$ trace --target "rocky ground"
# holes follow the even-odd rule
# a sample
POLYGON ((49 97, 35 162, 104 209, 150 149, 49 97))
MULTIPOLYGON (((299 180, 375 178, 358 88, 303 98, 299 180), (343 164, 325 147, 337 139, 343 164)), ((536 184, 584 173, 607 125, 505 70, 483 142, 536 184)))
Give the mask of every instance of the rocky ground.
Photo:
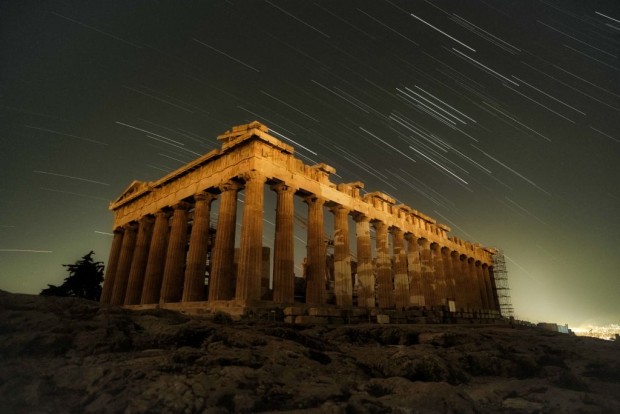
POLYGON ((78 299, 31 296, 0 292, 0 411, 4 413, 224 413, 229 412, 434 413, 620 413, 620 348, 619 343, 523 328, 464 325, 379 325, 295 326, 272 322, 234 323, 222 317, 211 320, 158 310, 134 312, 78 299))

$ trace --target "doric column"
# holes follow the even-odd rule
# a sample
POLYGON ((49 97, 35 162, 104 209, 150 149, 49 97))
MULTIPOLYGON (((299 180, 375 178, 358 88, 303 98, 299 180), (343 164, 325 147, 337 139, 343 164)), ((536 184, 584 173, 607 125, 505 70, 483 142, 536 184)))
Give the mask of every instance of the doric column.
POLYGON ((273 293, 274 302, 279 303, 294 303, 294 238, 294 195, 296 189, 284 183, 279 183, 270 187, 277 194, 274 250, 273 293))
POLYGON ((461 268, 461 276, 466 300, 465 304, 465 308, 470 312, 475 306, 475 299, 473 293, 473 287, 472 282, 470 277, 470 273, 468 260, 468 256, 464 254, 459 254, 459 260, 461 268))
POLYGON ((435 296, 435 285, 430 243, 426 238, 421 238, 418 240, 419 244, 420 262, 422 274, 422 283, 425 300, 425 307, 431 307, 437 304, 435 296))
POLYGON ((493 290, 489 273, 488 268, 488 264, 484 263, 481 264, 482 270, 482 274, 486 290, 487 305, 487 309, 491 310, 495 310, 495 302, 493 294, 493 290))
POLYGON ((479 294, 481 299, 481 309, 485 310, 489 309, 489 303, 488 305, 486 286, 482 270, 481 262, 477 260, 475 262, 475 273, 477 278, 479 294))
POLYGON ((494 275, 494 267, 492 266, 488 266, 489 277, 490 277, 492 288, 493 297, 494 301, 495 309, 497 312, 501 312, 501 308, 497 289, 497 284, 494 275))
POLYGON ((245 182, 245 193, 243 211, 243 221, 241 231, 236 288, 236 299, 243 300, 257 300, 261 298, 262 241, 263 237, 263 213, 265 177, 257 171, 251 171, 243 175, 245 182))
POLYGON ((404 235, 402 229, 396 227, 392 227, 391 230, 393 242, 394 284, 394 301, 397 309, 404 309, 410 307, 409 296, 409 283, 407 271, 407 257, 404 246, 404 235))
POLYGON ((407 241, 407 267, 409 286, 409 296, 410 304, 414 306, 425 306, 425 301, 422 280, 422 272, 419 251, 418 238, 410 233, 406 233, 405 238, 407 241))
POLYGON ((148 215, 142 217, 139 223, 139 227, 135 249, 129 274, 129 278, 124 303, 126 305, 132 305, 140 303, 144 281, 145 273, 152 234, 154 220, 153 216, 148 215))
POLYGON ((150 245, 148 259, 146 267, 144 284, 140 304, 151 304, 159 302, 163 272, 164 268, 169 235, 169 222, 170 212, 167 208, 166 210, 157 211, 150 245))
POLYGON ((349 247, 349 237, 348 218, 349 210, 342 206, 337 205, 330 209, 334 215, 334 266, 335 280, 334 291, 337 305, 347 307, 352 306, 352 292, 353 288, 351 272, 351 259, 349 247))
POLYGON ((475 259, 472 257, 468 257, 467 261, 468 263, 469 278, 470 278, 472 289, 473 310, 479 310, 483 309, 483 304, 482 299, 480 295, 480 289, 475 262, 475 259))
POLYGON ((234 294, 234 276, 233 272, 237 203, 237 193, 241 187, 237 182, 229 181, 219 187, 221 192, 217 226, 215 240, 212 255, 211 271, 209 283, 209 301, 220 300, 229 300, 233 298, 234 294))
POLYGON ((456 277, 453 271, 452 266, 452 261, 450 253, 450 249, 446 247, 441 247, 441 253, 443 268, 443 272, 445 280, 446 286, 446 298, 455 302, 456 307, 456 277))
POLYGON ((375 279, 372 262, 372 257, 370 231, 370 219, 364 215, 359 213, 353 216, 356 224, 357 258, 358 296, 358 306, 370 308, 374 308, 376 304, 375 295, 375 279))
POLYGON ((166 254, 166 262, 164 268, 162 287, 160 298, 160 303, 178 302, 181 300, 183 285, 184 267, 186 255, 187 229, 189 204, 185 202, 180 202, 173 206, 174 210, 169 241, 166 254))
POLYGON ((124 233, 120 256, 118 262, 112 294, 110 301, 111 305, 123 305, 126 291, 129 273, 135 246, 136 238, 137 224, 133 222, 124 226, 124 233))
POLYGON ((377 300, 379 308, 392 308, 394 305, 394 290, 393 285, 387 233, 387 225, 383 222, 377 221, 372 223, 375 229, 377 258, 376 262, 377 272, 377 300))
POLYGON ((306 303, 313 304, 319 304, 324 302, 325 298, 324 290, 326 261, 326 255, 324 246, 323 223, 323 207, 325 200, 313 195, 304 198, 304 200, 308 205, 307 244, 307 269, 306 292, 306 303))
POLYGON ((441 246, 437 243, 431 243, 432 260, 433 272, 433 276, 435 289, 435 305, 447 305, 446 296, 446 281, 444 273, 443 265, 443 261, 441 253, 441 246))
POLYGON ((191 232, 185 272, 182 300, 183 302, 204 300, 204 291, 207 255, 208 253, 210 218, 210 208, 212 201, 217 197, 210 193, 204 191, 194 196, 195 201, 193 221, 191 232))
POLYGON ((116 274, 116 269, 120 255, 123 237, 123 229, 120 227, 114 230, 113 240, 106 268, 103 287, 100 299, 100 302, 106 304, 110 303, 116 274))
POLYGON ((462 267, 459 252, 453 250, 450 255, 452 271, 452 274, 455 280, 455 294, 456 308, 460 310, 464 310, 467 306, 468 301, 467 292, 466 278, 462 271, 462 267))

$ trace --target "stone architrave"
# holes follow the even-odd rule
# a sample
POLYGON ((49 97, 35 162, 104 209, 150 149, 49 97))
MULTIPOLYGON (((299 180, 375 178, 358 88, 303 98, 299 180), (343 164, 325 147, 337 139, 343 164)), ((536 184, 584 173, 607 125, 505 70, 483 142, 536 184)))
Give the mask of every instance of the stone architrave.
POLYGON ((354 218, 356 225, 357 259, 358 295, 357 299, 359 307, 373 308, 376 306, 375 293, 375 278, 372 261, 372 256, 370 232, 370 219, 366 216, 362 214, 355 214, 354 218))
POLYGON ((193 221, 191 232, 185 272, 182 302, 200 301, 204 300, 204 289, 207 257, 209 244, 210 210, 211 204, 216 197, 214 194, 204 191, 194 196, 195 201, 193 221))
POLYGON ((294 284, 295 280, 294 269, 294 198, 295 188, 283 182, 274 185, 270 188, 277 193, 274 250, 273 291, 273 298, 275 303, 294 303, 294 284))
POLYGON ((190 207, 189 203, 185 202, 181 202, 173 206, 174 210, 172 221, 172 226, 169 239, 166 256, 166 261, 163 274, 162 288, 160 298, 160 303, 178 302, 181 300, 184 281, 184 269, 186 254, 188 219, 188 211, 190 207))
POLYGON ((404 234, 402 229, 394 227, 391 230, 393 242, 394 284, 394 301, 397 309, 405 309, 410 306, 409 297, 409 283, 407 269, 407 257, 404 246, 404 234))
POLYGON ((349 247, 349 237, 348 218, 349 210, 341 206, 337 205, 330 209, 334 215, 334 265, 335 277, 334 292, 336 300, 336 305, 344 307, 348 307, 352 306, 352 295, 353 287, 351 271, 351 259, 349 247))
POLYGON ((123 305, 126 292, 127 284, 132 260, 135 247, 137 227, 137 223, 131 222, 125 226, 122 247, 116 271, 116 275, 113 288, 110 304, 115 305, 123 305))
POLYGON ((112 294, 116 273, 116 269, 118 265, 118 260, 120 255, 123 237, 124 228, 120 227, 113 230, 113 239, 109 257, 105 272, 104 282, 100 299, 100 303, 109 304, 112 294))
POLYGON ((209 283, 209 301, 224 300, 231 300, 234 296, 235 282, 233 270, 237 206, 237 195, 241 186, 232 180, 220 186, 221 196, 215 240, 212 255, 211 273, 209 283))
POLYGON ((425 306, 425 300, 422 279, 422 271, 419 251, 418 238, 411 233, 406 233, 405 238, 407 241, 407 266, 409 285, 409 298, 411 306, 425 306))
POLYGON ((431 243, 431 247, 432 261, 434 272, 433 279, 434 277, 435 295, 436 305, 442 306, 447 304, 446 283, 446 279, 444 274, 444 270, 443 261, 441 253, 441 246, 437 243, 431 243))
POLYGON ((241 231, 238 267, 236 285, 236 300, 260 300, 261 290, 262 242, 263 236, 263 213, 265 177, 257 171, 251 171, 243 175, 245 182, 245 193, 243 211, 243 221, 241 231))
POLYGON ((304 199, 308 206, 307 243, 307 269, 306 292, 306 303, 311 304, 320 304, 325 302, 325 291, 324 284, 325 278, 326 260, 324 244, 323 223, 323 206, 326 201, 312 194, 304 199))
POLYGON ((151 304, 159 302, 160 296, 163 273, 169 236, 169 223, 170 213, 169 209, 157 211, 151 240, 142 293, 140 304, 151 304))
POLYGON ((422 283, 425 300, 425 307, 431 307, 437 305, 437 303, 435 291, 436 289, 434 277, 434 270, 431 253, 430 242, 425 238, 421 238, 418 240, 419 244, 420 262, 422 273, 422 283))
POLYGON ((381 221, 377 221, 372 223, 375 229, 377 258, 376 262, 377 274, 377 302, 379 308, 388 309, 394 307, 394 286, 392 278, 391 263, 389 253, 387 225, 381 221))
POLYGON ((136 244, 131 265, 127 287, 127 292, 125 296, 124 305, 130 305, 139 304, 141 299, 145 273, 152 234, 154 220, 153 216, 148 215, 141 218, 139 223, 139 227, 136 244))

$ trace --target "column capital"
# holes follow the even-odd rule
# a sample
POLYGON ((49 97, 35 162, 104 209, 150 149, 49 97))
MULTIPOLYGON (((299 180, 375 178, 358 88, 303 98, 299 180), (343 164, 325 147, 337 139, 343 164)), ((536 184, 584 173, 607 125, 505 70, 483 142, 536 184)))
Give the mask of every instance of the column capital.
POLYGON ((335 214, 338 212, 346 211, 346 214, 348 214, 351 210, 339 204, 336 204, 330 207, 329 208, 330 211, 335 214))
POLYGON ((265 175, 256 170, 252 170, 241 174, 241 176, 244 180, 246 183, 256 181, 265 181, 266 179, 265 175))
POLYGON ((430 247, 430 243, 431 244, 429 240, 423 237, 422 237, 418 239, 418 241, 419 245, 425 247, 425 248, 430 247))
POLYGON ((284 182, 280 182, 270 186, 270 189, 274 191, 278 194, 283 193, 290 193, 290 192, 294 193, 297 189, 296 187, 291 186, 288 184, 284 182))
POLYGON ((384 222, 379 220, 376 220, 371 223, 375 229, 376 230, 381 230, 386 228, 387 226, 388 225, 384 222))
POLYGON ((459 258, 460 260, 460 253, 457 251, 455 250, 453 250, 450 252, 450 256, 454 258, 459 258))
POLYGON ((126 231, 136 231, 138 227, 138 223, 134 221, 130 221, 132 222, 126 223, 123 227, 123 229, 126 231))
POLYGON ((303 198, 303 202, 309 205, 315 205, 313 204, 323 205, 327 200, 323 198, 313 194, 311 194, 304 197, 303 198))
POLYGON ((392 235, 400 233, 402 235, 404 230, 397 226, 390 226, 388 230, 392 235))
POLYGON ((222 193, 230 191, 238 191, 243 188, 242 185, 232 180, 227 181, 222 183, 217 187, 222 193))
POLYGON ((217 195, 211 193, 207 191, 203 191, 194 195, 194 199, 196 202, 201 201, 206 201, 209 203, 213 201, 217 198, 217 195))
POLYGON ((113 234, 117 234, 122 235, 124 232, 124 226, 119 226, 113 230, 113 234))
POLYGON ((352 214, 352 216, 353 220, 357 223, 364 222, 370 222, 370 218, 364 214, 360 212, 354 211, 352 214))
POLYGON ((191 206, 190 203, 184 201, 180 201, 178 202, 172 206, 175 211, 178 210, 189 210, 191 206))

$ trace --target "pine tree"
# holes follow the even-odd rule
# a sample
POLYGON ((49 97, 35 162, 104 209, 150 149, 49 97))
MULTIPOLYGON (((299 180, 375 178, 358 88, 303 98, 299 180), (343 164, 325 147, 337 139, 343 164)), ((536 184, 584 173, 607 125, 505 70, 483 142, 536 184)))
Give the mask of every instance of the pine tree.
POLYGON ((73 264, 63 264, 62 266, 66 268, 70 275, 66 278, 61 286, 49 285, 48 283, 48 288, 42 290, 40 295, 47 296, 63 296, 80 297, 92 300, 99 300, 101 294, 103 278, 103 271, 104 267, 103 262, 95 262, 91 256, 95 253, 92 251, 73 264))

